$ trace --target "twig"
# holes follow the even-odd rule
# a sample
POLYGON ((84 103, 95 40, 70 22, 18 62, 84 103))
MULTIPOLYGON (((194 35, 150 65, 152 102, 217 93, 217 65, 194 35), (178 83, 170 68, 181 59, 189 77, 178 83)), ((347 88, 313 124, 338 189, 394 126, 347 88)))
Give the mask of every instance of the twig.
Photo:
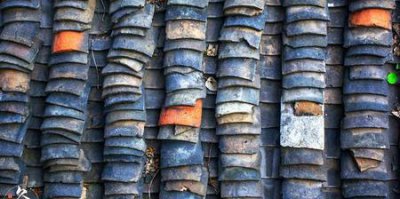
POLYGON ((151 180, 149 185, 148 192, 149 199, 151 199, 151 188, 153 184, 153 182, 158 174, 159 173, 159 169, 158 168, 151 180))
POLYGON ((91 51, 91 56, 95 66, 96 70, 97 78, 97 82, 96 86, 99 90, 100 81, 100 77, 98 68, 95 57, 94 58, 94 53, 92 48, 91 51))
POLYGON ((102 17, 102 21, 104 21, 104 19, 106 11, 105 10, 106 8, 104 3, 103 0, 101 0, 101 3, 104 11, 102 17))

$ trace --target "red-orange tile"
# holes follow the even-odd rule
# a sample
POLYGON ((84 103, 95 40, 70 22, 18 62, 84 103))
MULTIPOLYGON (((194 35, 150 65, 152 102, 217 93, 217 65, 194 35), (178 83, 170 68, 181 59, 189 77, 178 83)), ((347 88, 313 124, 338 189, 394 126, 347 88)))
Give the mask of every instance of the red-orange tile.
POLYGON ((169 125, 179 125, 196 127, 200 127, 201 123, 202 113, 202 101, 200 98, 198 101, 197 99, 195 106, 173 106, 165 108, 161 112, 159 124, 162 126, 169 125))
POLYGON ((370 9, 366 9, 354 12, 350 15, 349 20, 350 26, 355 27, 359 26, 368 27, 379 27, 387 29, 391 29, 391 12, 392 11, 383 9, 372 8, 370 9))
POLYGON ((84 44, 85 37, 84 32, 68 31, 62 31, 64 32, 59 32, 55 34, 53 45, 53 50, 52 48, 53 53, 58 53, 76 51, 80 51, 82 48, 84 44))

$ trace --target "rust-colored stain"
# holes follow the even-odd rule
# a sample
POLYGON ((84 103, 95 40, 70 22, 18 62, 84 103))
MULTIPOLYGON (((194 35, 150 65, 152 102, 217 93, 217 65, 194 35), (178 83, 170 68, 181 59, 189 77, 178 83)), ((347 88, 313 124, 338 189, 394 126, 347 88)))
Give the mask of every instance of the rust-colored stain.
POLYGON ((381 162, 376 160, 372 160, 363 158, 354 158, 356 163, 357 163, 358 169, 362 172, 364 172, 370 169, 375 168, 379 166, 381 162))
POLYGON ((366 9, 351 13, 351 14, 349 18, 350 26, 357 27, 357 26, 374 27, 379 27, 387 29, 391 29, 392 24, 391 23, 391 12, 392 11, 383 9, 372 8, 370 9, 366 9))
POLYGON ((53 47, 52 52, 54 53, 58 53, 75 51, 79 51, 82 47, 84 44, 85 33, 84 32, 68 31, 64 31, 55 34, 53 47))
POLYGON ((296 102, 294 107, 296 116, 317 116, 322 115, 323 111, 322 109, 322 105, 312 102, 300 101, 302 102, 296 102))
POLYGON ((197 100, 195 106, 175 106, 164 108, 161 113, 159 124, 162 126, 169 125, 179 125, 196 127, 200 127, 201 123, 202 113, 202 100, 197 100))

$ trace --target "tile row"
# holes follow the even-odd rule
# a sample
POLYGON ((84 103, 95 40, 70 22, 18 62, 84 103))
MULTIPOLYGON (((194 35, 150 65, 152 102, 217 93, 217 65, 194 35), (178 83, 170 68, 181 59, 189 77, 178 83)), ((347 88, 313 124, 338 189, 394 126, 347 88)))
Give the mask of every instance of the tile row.
POLYGON ((90 91, 90 86, 88 82, 89 76, 89 33, 96 3, 96 0, 89 0, 87 1, 55 1, 53 5, 54 9, 53 24, 53 42, 51 48, 51 52, 47 51, 49 57, 48 62, 48 76, 46 86, 44 91, 46 95, 45 106, 43 114, 43 120, 40 127, 41 133, 41 156, 40 160, 43 168, 43 176, 44 186, 43 197, 50 198, 64 197, 75 198, 80 198, 83 191, 83 179, 85 172, 89 171, 91 167, 90 162, 81 147, 81 140, 83 132, 85 128, 87 109, 87 103, 90 91))
MULTIPOLYGON (((24 149, 24 139, 27 134, 33 116, 30 105, 33 101, 29 97, 32 84, 31 77, 33 73, 35 59, 41 45, 41 41, 39 37, 40 18, 41 10, 39 1, 26 1, 22 2, 12 1, 4 1, 0 3, 1 18, 0 33, 0 110, 1 117, 0 122, 0 144, 2 149, 0 153, 0 196, 18 196, 16 192, 18 186, 23 181, 26 168, 24 162, 25 156, 23 155, 24 149)), ((33 149, 30 151, 34 155, 40 154, 40 151, 33 149)), ((30 162, 34 165, 38 162, 30 162)))
POLYGON ((282 187, 282 198, 324 198, 323 185, 327 181, 326 168, 326 163, 324 151, 325 147, 324 117, 325 113, 324 106, 324 92, 326 85, 325 79, 326 67, 326 56, 328 41, 327 37, 328 33, 328 26, 330 19, 327 1, 316 1, 303 2, 293 1, 283 1, 283 6, 285 9, 285 14, 282 55, 282 83, 280 144, 281 146, 281 155, 280 174, 283 178, 282 187))
POLYGON ((389 188, 386 182, 388 179, 388 168, 386 164, 388 156, 389 143, 387 129, 389 128, 388 107, 389 109, 388 98, 389 90, 386 81, 386 73, 383 67, 384 63, 390 58, 391 47, 392 43, 391 22, 391 11, 394 7, 394 1, 380 1, 369 0, 365 1, 355 1, 349 3, 349 15, 346 28, 344 34, 344 45, 347 49, 344 60, 346 70, 344 75, 343 90, 344 109, 345 113, 342 123, 341 139, 342 157, 343 162, 341 173, 343 180, 343 189, 342 191, 344 198, 361 197, 388 197, 389 188), (353 159, 353 161, 344 161, 348 159, 353 159))
POLYGON ((204 198, 207 193, 207 188, 209 173, 204 160, 203 146, 200 139, 204 100, 206 93, 204 82, 203 54, 206 48, 206 41, 207 15, 209 0, 190 1, 171 0, 167 2, 164 15, 165 25, 165 38, 163 48, 163 60, 162 64, 165 81, 165 96, 163 105, 159 117, 159 126, 157 138, 161 142, 159 162, 160 178, 159 198, 163 199, 194 198, 204 198))
POLYGON ((228 0, 224 2, 223 11, 225 18, 220 33, 219 41, 218 58, 219 63, 217 69, 217 89, 215 114, 217 125, 216 133, 219 139, 219 170, 220 192, 221 198, 261 198, 264 193, 260 170, 261 162, 260 142, 261 126, 261 117, 259 104, 261 83, 260 72, 260 65, 262 34, 268 14, 264 0, 254 1, 242 1, 228 0))
POLYGON ((145 99, 143 82, 145 67, 150 61, 155 48, 155 40, 152 27, 152 23, 155 9, 154 5, 143 0, 144 1, 111 1, 108 10, 111 20, 111 37, 112 41, 107 55, 106 64, 102 69, 101 74, 103 78, 102 87, 102 97, 104 101, 104 112, 105 118, 103 158, 104 164, 101 178, 104 184, 104 198, 137 198, 141 196, 143 191, 143 184, 142 173, 145 163, 146 144, 143 136, 146 119, 145 99))

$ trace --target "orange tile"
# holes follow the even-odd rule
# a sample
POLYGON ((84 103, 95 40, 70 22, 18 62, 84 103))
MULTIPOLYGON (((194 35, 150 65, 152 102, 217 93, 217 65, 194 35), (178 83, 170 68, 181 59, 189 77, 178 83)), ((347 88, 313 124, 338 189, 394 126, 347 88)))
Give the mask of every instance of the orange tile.
POLYGON ((202 101, 200 98, 198 101, 197 99, 195 106, 175 106, 164 108, 161 113, 159 124, 162 126, 169 125, 179 125, 195 127, 200 127, 201 123, 202 113, 202 101))
POLYGON ((392 11, 383 9, 372 8, 370 9, 366 9, 354 12, 350 15, 349 20, 350 26, 353 27, 361 26, 368 27, 379 27, 387 29, 391 29, 391 12, 392 11))
POLYGON ((76 51, 81 51, 82 47, 84 46, 85 38, 84 32, 68 31, 62 31, 64 32, 59 32, 55 34, 53 45, 53 50, 52 48, 53 53, 58 53, 76 51))

